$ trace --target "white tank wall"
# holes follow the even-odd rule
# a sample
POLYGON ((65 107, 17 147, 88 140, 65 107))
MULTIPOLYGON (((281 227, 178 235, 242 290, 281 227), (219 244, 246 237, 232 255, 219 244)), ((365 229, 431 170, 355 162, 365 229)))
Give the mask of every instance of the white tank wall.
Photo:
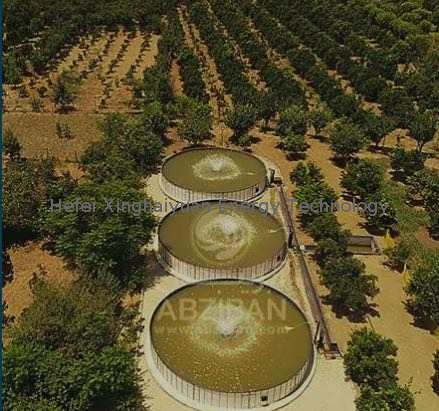
POLYGON ((247 201, 258 196, 265 190, 267 182, 266 178, 262 181, 252 186, 241 190, 222 192, 201 192, 193 191, 183 187, 178 186, 168 181, 162 172, 160 179, 161 188, 168 197, 183 203, 210 200, 221 200, 219 199, 238 201, 247 201))
POLYGON ((241 279, 252 280, 266 275, 272 272, 282 265, 287 255, 287 245, 285 244, 279 252, 270 259, 253 266, 247 267, 228 269, 219 267, 217 268, 213 268, 197 266, 181 260, 173 255, 162 243, 159 238, 159 248, 158 253, 160 258, 166 265, 182 275, 197 280, 234 279, 241 279))
POLYGON ((170 386, 174 390, 188 399, 207 406, 224 408, 245 409, 257 408, 272 404, 291 394, 301 386, 311 371, 314 359, 313 353, 297 374, 286 382, 268 389, 248 392, 232 393, 214 391, 194 385, 182 379, 170 369, 166 365, 160 358, 151 343, 151 352, 153 360, 157 370, 170 386))

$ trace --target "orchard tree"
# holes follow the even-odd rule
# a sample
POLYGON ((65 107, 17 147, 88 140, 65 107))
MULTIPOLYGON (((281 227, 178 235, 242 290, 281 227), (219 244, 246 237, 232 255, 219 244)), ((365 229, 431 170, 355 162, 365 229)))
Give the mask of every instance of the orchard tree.
POLYGON ((410 130, 411 134, 417 143, 417 147, 419 152, 421 152, 425 144, 432 141, 437 132, 438 128, 438 121, 436 115, 430 112, 425 112, 421 113, 418 113, 410 124, 410 130))
POLYGON ((389 259, 389 265, 393 268, 401 272, 404 268, 410 257, 412 248, 405 240, 401 240, 401 241, 397 243, 394 247, 390 249, 385 251, 389 259))
POLYGON ((315 136, 320 136, 322 132, 328 125, 332 120, 333 116, 329 110, 325 109, 317 109, 319 110, 314 110, 309 113, 309 120, 315 131, 315 136))
POLYGON ((86 352, 81 358, 73 359, 62 352, 49 349, 38 344, 10 342, 5 350, 4 355, 4 367, 3 384, 5 403, 5 409, 10 410, 30 411, 95 410, 99 409, 133 411, 145 411, 134 353, 129 352, 119 346, 106 347, 98 352, 86 352))
POLYGON ((240 146, 240 147, 247 148, 251 146, 255 140, 255 138, 251 136, 252 135, 246 133, 242 135, 237 139, 236 144, 240 146))
POLYGON ((337 158, 343 161, 347 161, 367 145, 368 141, 362 130, 357 126, 345 120, 341 120, 343 121, 337 122, 330 135, 330 143, 336 157, 337 158))
POLYGON ((149 132, 151 131, 159 136, 163 138, 169 125, 169 118, 164 109, 163 105, 160 102, 156 101, 147 106, 143 111, 140 117, 139 123, 145 128, 145 131, 149 132))
POLYGON ((317 215, 313 220, 307 227, 307 229, 310 233, 314 240, 319 241, 325 239, 332 239, 341 242, 346 240, 346 232, 343 231, 334 214, 330 212, 322 212, 317 215))
POLYGON ((370 225, 379 229, 382 230, 389 228, 393 225, 397 223, 397 217, 395 209, 392 204, 392 200, 389 194, 383 188, 369 195, 364 201, 369 204, 369 208, 365 211, 365 215, 367 220, 370 225), (385 211, 380 208, 380 204, 385 205, 385 211))
POLYGON ((247 133, 254 124, 256 120, 257 116, 256 109, 251 105, 240 105, 234 108, 227 111, 225 115, 225 124, 229 127, 234 131, 234 138, 237 139, 241 136, 247 133))
POLYGON ((103 135, 103 140, 89 147, 81 158, 81 162, 83 167, 95 181, 102 181, 108 178, 132 179, 134 172, 140 176, 146 173, 150 173, 161 161, 161 156, 163 145, 161 138, 156 132, 158 126, 153 124, 155 115, 146 115, 139 118, 132 118, 119 114, 111 114, 106 116, 100 125, 103 135), (126 165, 126 177, 122 170, 126 165), (112 167, 114 160, 114 170, 112 167))
POLYGON ((345 170, 341 182, 342 186, 350 193, 363 199, 379 190, 381 187, 384 177, 384 170, 380 165, 370 160, 359 160, 356 162, 350 163, 345 170))
POLYGON ((347 253, 347 237, 346 241, 342 241, 340 236, 336 240, 331 238, 323 238, 317 242, 317 246, 315 251, 314 256, 318 264, 322 267, 331 259, 336 259, 345 257, 347 253))
POLYGON ((409 296, 409 305, 413 311, 414 315, 423 321, 428 322, 436 329, 439 325, 439 258, 436 257, 431 261, 426 262, 413 272, 406 290, 409 296))
POLYGON ((122 150, 115 145, 108 144, 104 142, 99 142, 88 147, 81 157, 80 162, 80 167, 86 174, 89 179, 97 183, 103 183, 112 180, 123 180, 132 186, 140 186, 140 179, 143 175, 143 171, 133 158, 127 152, 122 150))
POLYGON ((274 117, 278 110, 278 104, 275 93, 271 89, 267 92, 262 94, 260 98, 259 107, 259 114, 264 121, 265 122, 264 127, 268 128, 270 120, 274 117))
POLYGON ((39 213, 43 206, 45 206, 50 198, 56 201, 71 192, 74 185, 73 181, 68 175, 62 176, 58 176, 55 171, 55 165, 53 160, 48 159, 46 160, 29 160, 10 162, 6 165, 4 172, 3 201, 4 212, 3 219, 4 228, 7 234, 8 241, 13 242, 33 238, 39 235, 40 231, 39 213))
POLYGON ((405 180, 424 168, 424 164, 426 159, 426 155, 418 150, 405 150, 399 147, 394 149, 391 153, 391 164, 392 168, 396 171, 401 179, 405 180))
POLYGON ((179 134, 188 141, 193 144, 199 144, 204 140, 209 139, 211 134, 212 120, 211 107, 206 103, 195 100, 191 100, 184 110, 181 122, 177 129, 179 134))
POLYGON ((345 371, 351 380, 363 387, 367 386, 377 391, 381 387, 393 384, 397 381, 398 364, 396 360, 397 348, 393 341, 380 335, 373 331, 363 328, 363 329, 354 331, 348 344, 348 349, 344 356, 344 361, 345 371))
POLYGON ((303 134, 298 134, 291 132, 282 138, 282 146, 284 150, 291 154, 293 157, 297 157, 301 155, 307 150, 308 146, 306 142, 303 134))
MULTIPOLYGON (((316 183, 311 183, 300 186, 296 193, 296 196, 299 203, 306 203, 310 205, 314 203, 320 204, 320 202, 328 204, 331 208, 331 204, 336 201, 338 197, 335 191, 324 182, 320 182, 316 183)), ((314 219, 318 214, 309 210, 308 212, 304 211, 301 216, 304 224, 306 225, 314 219)))
POLYGON ((276 129, 277 133, 282 136, 286 136, 291 133, 300 134, 304 135, 307 130, 307 113, 301 107, 296 105, 292 105, 280 113, 280 117, 276 129))
POLYGON ((361 390, 361 395, 355 402, 357 411, 416 411, 414 394, 411 391, 409 386, 401 386, 396 383, 392 383, 380 387, 376 390, 369 386, 364 386, 361 390))
POLYGON ((329 290, 328 300, 338 309, 349 313, 355 316, 363 317, 369 308, 368 297, 374 297, 378 291, 376 284, 376 276, 364 274, 365 267, 363 263, 356 259, 351 257, 345 257, 341 258, 329 258, 326 262, 321 272, 323 283, 329 290))
POLYGON ((65 111, 71 107, 77 96, 79 81, 72 73, 67 71, 63 71, 56 79, 53 88, 53 99, 55 104, 60 111, 65 111))
POLYGON ((364 111, 362 110, 359 114, 357 119, 359 123, 363 129, 366 135, 369 139, 375 143, 375 147, 378 147, 381 142, 387 134, 391 132, 394 127, 391 120, 384 115, 380 116, 371 111, 364 111))
POLYGON ((414 174, 415 175, 408 180, 411 187, 412 194, 415 198, 420 196, 423 201, 424 207, 429 215, 431 224, 431 232, 433 237, 439 236, 439 172, 438 170, 426 168, 414 174))
POLYGON ((384 89, 379 98, 379 102, 384 112, 394 121, 396 126, 403 128, 407 127, 413 119, 415 111, 414 103, 403 88, 396 88, 392 89, 384 89))
POLYGON ((299 186, 312 183, 320 183, 324 181, 324 178, 320 168, 312 162, 302 163, 304 162, 299 162, 295 169, 291 172, 290 177, 293 182, 299 186))
POLYGON ((114 302, 114 295, 102 287, 96 287, 92 290, 83 283, 79 282, 67 287, 49 283, 41 276, 35 274, 30 283, 33 298, 32 303, 26 308, 10 330, 10 339, 21 344, 37 344, 53 350, 59 350, 71 357, 77 358, 88 352, 98 352, 107 346, 116 343, 122 329, 124 325, 118 315, 120 308, 114 302))

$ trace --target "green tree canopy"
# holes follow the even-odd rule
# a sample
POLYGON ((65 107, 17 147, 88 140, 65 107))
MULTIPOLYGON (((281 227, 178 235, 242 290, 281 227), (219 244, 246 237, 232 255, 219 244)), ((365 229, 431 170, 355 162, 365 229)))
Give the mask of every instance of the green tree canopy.
POLYGON ((300 134, 304 135, 307 130, 307 114, 301 107, 296 105, 292 105, 280 113, 280 117, 277 126, 276 130, 278 134, 282 136, 286 136, 291 133, 300 134))
POLYGON ((348 348, 344 358, 344 363, 346 374, 356 383, 360 385, 366 385, 376 390, 383 386, 394 383, 397 379, 398 364, 395 358, 397 353, 397 348, 393 341, 380 335, 373 331, 363 328, 363 329, 354 331, 348 344, 348 348))
POLYGON ((299 186, 314 183, 319 183, 323 182, 323 175, 320 168, 311 162, 303 163, 305 162, 299 162, 295 169, 291 172, 290 177, 293 182, 299 186))
POLYGON ((54 351, 38 344, 26 344, 11 342, 4 352, 4 385, 5 411, 26 410, 54 411, 67 410, 78 411, 85 410, 144 411, 134 355, 119 347, 107 347, 98 352, 89 352, 79 359, 72 359, 60 351, 54 351))
POLYGON ((254 125, 257 115, 256 109, 251 105, 239 105, 233 109, 226 112, 225 119, 225 124, 229 127, 234 130, 234 137, 238 138, 242 135, 248 132, 250 128, 254 125))
POLYGON ((355 258, 345 256, 341 258, 328 258, 322 269, 321 274, 324 284, 329 290, 328 300, 337 308, 342 311, 350 313, 357 316, 363 317, 369 308, 368 297, 373 297, 377 294, 378 290, 376 286, 376 278, 374 275, 364 274, 365 265, 355 258))
POLYGON ((384 170, 380 165, 370 160, 360 160, 357 162, 350 163, 345 170, 341 182, 342 186, 350 193, 363 199, 379 190, 381 187, 384 176, 384 170))
POLYGON ((401 386, 395 383, 394 383, 380 387, 378 390, 374 390, 372 387, 366 386, 362 388, 360 397, 355 402, 357 411, 415 411, 415 401, 413 393, 410 390, 410 386, 401 386))
POLYGON ((294 156, 297 156, 304 153, 308 149, 308 145, 303 134, 298 134, 293 132, 289 132, 282 140, 282 147, 289 153, 294 156))
POLYGON ((439 326, 439 258, 437 257, 430 261, 426 262, 413 272, 406 290, 410 297, 409 303, 412 308, 415 315, 424 321, 431 321, 436 327, 439 326))
POLYGON ((421 152, 425 144, 432 141, 438 129, 438 121, 437 116, 430 112, 425 112, 421 113, 418 113, 410 124, 409 126, 411 134, 416 141, 418 150, 421 152))
POLYGON ((212 115, 210 106, 206 103, 195 99, 185 98, 182 102, 180 112, 181 121, 178 126, 177 130, 180 136, 193 144, 198 144, 211 137, 212 115))
POLYGON ((8 129, 5 130, 3 138, 3 145, 5 154, 9 156, 9 158, 13 161, 19 160, 21 156, 21 149, 22 149, 21 145, 18 140, 18 139, 12 130, 8 128, 8 129))
POLYGON ((91 212, 80 211, 76 212, 68 212, 63 208, 61 212, 56 209, 52 212, 46 209, 44 221, 44 227, 48 238, 52 243, 55 251, 75 263, 86 276, 108 282, 117 289, 128 287, 135 287, 143 283, 145 273, 144 262, 139 250, 150 241, 153 230, 157 221, 148 208, 142 209, 144 201, 149 202, 153 201, 122 181, 112 181, 102 183, 88 182, 80 185, 64 200, 63 204, 73 202, 80 198, 82 202, 95 203, 95 211, 91 212), (122 202, 129 203, 130 210, 127 205, 122 212, 122 202), (111 209, 106 208, 109 201, 111 209), (115 207, 119 203, 119 212, 115 207), (136 209, 131 207, 135 204, 136 209))
POLYGON ((4 213, 4 228, 7 233, 8 242, 12 242, 37 236, 40 230, 40 224, 39 217, 40 209, 52 198, 55 202, 69 193, 73 189, 74 183, 70 176, 66 175, 60 176, 55 173, 55 162, 51 159, 44 160, 32 160, 16 161, 10 162, 6 165, 4 173, 3 201, 4 213))
POLYGON ((31 283, 33 301, 23 312, 9 332, 10 336, 15 343, 40 345, 52 350, 60 351, 70 357, 79 358, 87 352, 98 352, 107 346, 116 343, 123 326, 119 314, 121 310, 115 302, 114 296, 103 288, 96 288, 92 291, 81 282, 76 283, 68 287, 64 287, 54 284, 50 284, 46 281, 35 276, 31 283))
POLYGON ((67 71, 63 71, 56 79, 53 87, 53 98, 54 102, 58 109, 64 111, 70 108, 75 100, 77 96, 79 81, 71 72, 67 71))
POLYGON ((336 158, 346 161, 366 146, 368 142, 368 140, 361 129, 357 126, 345 120, 336 123, 330 135, 330 144, 335 154, 336 158))

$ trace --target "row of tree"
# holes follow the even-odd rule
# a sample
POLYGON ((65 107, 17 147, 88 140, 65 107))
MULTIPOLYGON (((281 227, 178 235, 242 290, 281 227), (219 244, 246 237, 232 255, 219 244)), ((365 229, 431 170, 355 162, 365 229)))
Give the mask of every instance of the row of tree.
MULTIPOLYGON (((436 105, 432 105, 431 88, 426 96, 426 101, 422 98, 425 93, 417 87, 418 82, 408 89, 414 92, 410 96, 402 82, 396 88, 390 84, 382 77, 377 75, 375 68, 367 66, 362 59, 354 58, 352 50, 345 46, 340 44, 323 31, 297 12, 297 8, 291 8, 285 2, 281 8, 278 3, 267 0, 260 3, 281 20, 291 32, 298 36, 297 42, 301 41, 326 63, 330 69, 335 69, 346 77, 360 94, 373 101, 380 103, 382 109, 395 126, 407 128, 417 112, 422 112, 428 109, 434 109, 436 105)), ((352 116, 358 110, 351 102, 351 113, 344 113, 352 116)), ((427 83, 437 84, 433 78, 427 78, 427 83)), ((396 61, 394 65, 396 71, 396 61)), ((409 80, 413 77, 409 75, 409 80)))
POLYGON ((154 0, 146 3, 133 0, 123 4, 116 0, 107 1, 99 0, 90 5, 86 0, 74 1, 58 1, 35 0, 28 2, 26 6, 15 0, 8 0, 5 5, 5 33, 4 50, 7 56, 4 60, 4 82, 18 84, 21 80, 21 75, 26 74, 29 62, 36 73, 42 73, 57 60, 64 58, 72 47, 82 35, 94 32, 103 26, 113 28, 118 26, 133 27, 139 24, 149 30, 158 30, 160 26, 160 16, 177 5, 175 0, 154 0))
POLYGON ((233 46, 229 40, 220 29, 209 11, 208 3, 203 0, 197 0, 189 4, 189 12, 191 19, 196 25, 201 35, 202 39, 209 48, 210 53, 214 59, 223 81, 226 92, 232 96, 235 105, 244 105, 249 104, 256 107, 259 93, 257 89, 249 80, 245 75, 245 65, 235 57, 235 51, 233 46))
POLYGON ((234 39, 242 52, 249 62, 254 70, 257 70, 260 77, 265 83, 268 90, 260 96, 257 106, 258 116, 267 123, 277 113, 281 111, 291 104, 302 105, 306 104, 304 91, 300 85, 287 70, 280 68, 272 62, 267 45, 259 39, 257 35, 251 27, 248 19, 236 3, 229 0, 222 2, 215 0, 210 0, 210 4, 216 16, 221 22, 227 30, 228 34, 234 39))
POLYGON ((327 299, 339 313, 355 318, 361 318, 370 310, 369 299, 377 294, 376 277, 365 273, 365 266, 348 252, 350 233, 342 229, 334 213, 335 209, 331 205, 337 201, 338 197, 332 188, 325 183, 320 169, 312 163, 300 163, 290 175, 297 188, 296 197, 300 202, 324 204, 322 207, 318 206, 318 212, 301 213, 302 224, 317 243, 315 255, 316 260, 321 267, 320 274, 323 284, 328 288, 329 292, 327 299))
POLYGON ((356 402, 356 411, 415 411, 415 398, 408 385, 399 385, 397 376, 398 363, 395 358, 397 354, 397 348, 393 341, 380 335, 373 331, 364 328, 353 332, 349 342, 347 351, 344 356, 344 363, 346 374, 360 387, 361 393, 356 402))

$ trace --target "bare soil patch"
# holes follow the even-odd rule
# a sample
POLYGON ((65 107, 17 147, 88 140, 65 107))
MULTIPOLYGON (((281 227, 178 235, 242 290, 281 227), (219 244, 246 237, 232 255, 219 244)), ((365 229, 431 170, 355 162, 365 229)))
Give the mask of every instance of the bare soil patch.
POLYGON ((21 313, 32 301, 32 294, 28 282, 32 279, 33 273, 45 272, 45 276, 49 281, 53 281, 65 285, 71 283, 76 277, 75 273, 67 268, 63 259, 48 252, 42 249, 42 243, 38 242, 29 242, 28 244, 18 247, 13 247, 8 250, 11 258, 14 269, 14 277, 12 282, 5 285, 4 290, 4 299, 8 306, 7 314, 18 318, 21 313))

